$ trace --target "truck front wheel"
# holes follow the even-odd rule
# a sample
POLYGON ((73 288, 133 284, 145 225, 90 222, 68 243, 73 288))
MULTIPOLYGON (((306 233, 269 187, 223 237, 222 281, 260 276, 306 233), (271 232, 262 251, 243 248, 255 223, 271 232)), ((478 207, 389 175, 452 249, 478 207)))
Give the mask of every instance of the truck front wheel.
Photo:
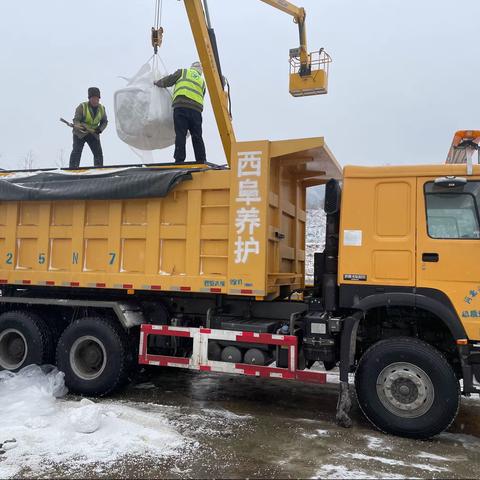
POLYGON ((355 378, 355 385, 359 404, 363 412, 373 425, 384 432, 412 438, 429 438, 447 429, 454 420, 458 411, 460 400, 459 383, 451 366, 440 352, 425 342, 412 338, 400 337, 381 341, 370 347, 360 360, 355 378))
POLYGON ((128 338, 125 332, 111 320, 99 317, 88 317, 77 320, 68 326, 60 337, 57 347, 57 366, 65 375, 65 382, 70 391, 78 394, 100 396, 110 393, 123 385, 127 380, 133 358, 128 346, 128 338))

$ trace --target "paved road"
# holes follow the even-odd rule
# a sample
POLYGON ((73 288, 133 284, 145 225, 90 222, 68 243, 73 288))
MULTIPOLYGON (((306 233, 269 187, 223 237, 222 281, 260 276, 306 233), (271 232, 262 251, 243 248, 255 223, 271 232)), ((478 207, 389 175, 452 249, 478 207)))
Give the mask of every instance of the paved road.
POLYGON ((101 400, 104 408, 119 404, 127 405, 148 415, 165 417, 171 427, 185 439, 185 444, 176 455, 159 456, 145 455, 128 456, 108 465, 94 464, 73 468, 66 464, 55 464, 30 473, 36 475, 82 477, 108 477, 233 478, 243 477, 304 478, 400 478, 404 477, 431 478, 473 478, 479 476, 480 426, 480 400, 464 399, 458 418, 450 430, 431 441, 415 441, 384 435, 374 430, 363 417, 355 405, 352 412, 354 426, 350 430, 335 426, 336 385, 323 387, 276 381, 259 380, 243 377, 230 377, 168 369, 144 379, 112 398, 101 400))

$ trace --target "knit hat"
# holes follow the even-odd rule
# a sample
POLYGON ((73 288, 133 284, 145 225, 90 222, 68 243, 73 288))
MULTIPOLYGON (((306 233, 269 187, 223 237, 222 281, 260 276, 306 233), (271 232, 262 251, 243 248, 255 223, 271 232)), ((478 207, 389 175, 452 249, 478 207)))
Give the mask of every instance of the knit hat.
POLYGON ((101 97, 99 88, 95 87, 90 87, 88 90, 88 98, 95 97, 101 98, 99 97, 101 97))

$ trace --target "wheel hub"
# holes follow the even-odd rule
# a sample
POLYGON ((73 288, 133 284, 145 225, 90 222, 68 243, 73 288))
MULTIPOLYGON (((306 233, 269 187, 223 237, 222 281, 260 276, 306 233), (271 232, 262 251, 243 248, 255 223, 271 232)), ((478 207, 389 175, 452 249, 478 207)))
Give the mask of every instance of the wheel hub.
POLYGON ((422 369, 415 365, 405 362, 399 362, 390 365, 383 369, 377 380, 377 393, 381 402, 388 410, 397 415, 406 418, 415 418, 420 416, 427 412, 432 406, 434 398, 434 390, 432 382, 430 378, 422 369))
POLYGON ((72 346, 70 352, 70 364, 72 369, 77 376, 84 380, 92 380, 99 377, 105 369, 107 358, 106 350, 103 344, 98 338, 91 336, 82 336, 75 341, 72 346))
POLYGON ((85 347, 84 357, 85 359, 85 364, 89 367, 93 368, 98 367, 98 366, 101 362, 102 358, 102 353, 100 349, 99 349, 97 345, 93 344, 94 345, 89 345, 85 347))
POLYGON ((0 367, 7 370, 15 370, 22 366, 28 354, 28 349, 27 342, 23 334, 19 330, 13 329, 7 329, 0 333, 0 367))

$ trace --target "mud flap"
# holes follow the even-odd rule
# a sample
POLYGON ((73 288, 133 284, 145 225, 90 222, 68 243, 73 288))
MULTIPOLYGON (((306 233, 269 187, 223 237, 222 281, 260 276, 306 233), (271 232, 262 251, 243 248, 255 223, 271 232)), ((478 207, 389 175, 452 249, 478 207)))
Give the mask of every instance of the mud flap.
POLYGON ((347 428, 352 427, 352 421, 349 415, 352 404, 349 388, 349 373, 353 365, 355 356, 356 340, 358 325, 363 315, 363 312, 359 312, 349 317, 345 318, 343 324, 341 340, 340 363, 340 378, 339 393, 337 405, 336 419, 337 425, 347 428))
POLYGON ((340 382, 340 387, 337 405, 336 420, 337 424, 342 427, 346 428, 350 428, 352 425, 352 421, 349 415, 352 403, 349 390, 349 386, 348 382, 340 382))

